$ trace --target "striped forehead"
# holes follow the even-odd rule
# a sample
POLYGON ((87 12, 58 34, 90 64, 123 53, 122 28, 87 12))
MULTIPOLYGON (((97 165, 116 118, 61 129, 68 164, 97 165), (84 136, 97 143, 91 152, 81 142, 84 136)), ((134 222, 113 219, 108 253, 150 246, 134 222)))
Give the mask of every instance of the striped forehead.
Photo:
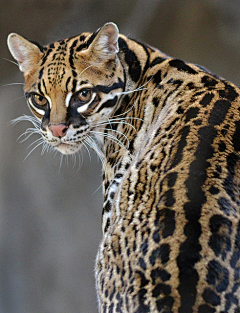
POLYGON ((58 87, 67 92, 70 91, 74 93, 79 83, 77 79, 79 69, 77 70, 75 66, 74 61, 75 56, 73 52, 68 46, 58 45, 54 50, 50 48, 46 53, 45 57, 43 59, 39 73, 39 80, 38 89, 42 91, 43 93, 47 94, 58 87))

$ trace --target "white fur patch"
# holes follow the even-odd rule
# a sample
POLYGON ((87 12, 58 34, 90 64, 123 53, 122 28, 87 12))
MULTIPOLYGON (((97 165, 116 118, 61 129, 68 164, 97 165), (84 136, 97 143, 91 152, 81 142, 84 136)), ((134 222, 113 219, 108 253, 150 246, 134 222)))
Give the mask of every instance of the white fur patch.
POLYGON ((65 102, 66 107, 68 107, 72 96, 72 92, 69 92, 66 97, 65 102))
POLYGON ((82 112, 86 111, 89 105, 89 103, 86 104, 77 108, 78 113, 82 113, 82 112))
POLYGON ((48 101, 50 109, 52 108, 52 104, 51 99, 49 96, 45 95, 45 97, 48 101))

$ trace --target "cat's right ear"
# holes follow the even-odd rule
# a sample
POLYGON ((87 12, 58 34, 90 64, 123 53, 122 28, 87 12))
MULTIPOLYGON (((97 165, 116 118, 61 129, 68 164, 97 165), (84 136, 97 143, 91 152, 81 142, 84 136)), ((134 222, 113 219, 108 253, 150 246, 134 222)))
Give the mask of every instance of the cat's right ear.
POLYGON ((30 42, 16 33, 11 33, 8 37, 7 43, 10 51, 14 59, 18 62, 20 70, 26 75, 31 72, 32 69, 36 66, 43 55, 38 46, 33 43, 30 42))

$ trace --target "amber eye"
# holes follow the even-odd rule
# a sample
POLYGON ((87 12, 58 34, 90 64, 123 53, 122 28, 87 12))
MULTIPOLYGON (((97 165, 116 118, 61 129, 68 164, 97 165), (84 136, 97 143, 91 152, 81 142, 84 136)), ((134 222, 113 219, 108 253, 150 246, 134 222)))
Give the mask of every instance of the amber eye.
POLYGON ((79 90, 78 96, 77 94, 78 99, 80 102, 84 102, 85 103, 90 101, 92 97, 92 91, 89 89, 84 89, 80 91, 79 90))
POLYGON ((46 98, 38 94, 31 94, 30 98, 30 102, 31 101, 33 105, 39 106, 43 106, 47 105, 48 101, 46 98))

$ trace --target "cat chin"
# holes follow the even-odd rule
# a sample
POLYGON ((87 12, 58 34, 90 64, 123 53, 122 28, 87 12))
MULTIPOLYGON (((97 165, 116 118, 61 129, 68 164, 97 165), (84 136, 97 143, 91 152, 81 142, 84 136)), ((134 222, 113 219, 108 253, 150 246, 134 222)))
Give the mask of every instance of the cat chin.
POLYGON ((81 143, 77 144, 78 143, 72 144, 61 143, 54 147, 54 148, 60 152, 65 155, 68 155, 73 154, 79 151, 81 147, 81 143))

